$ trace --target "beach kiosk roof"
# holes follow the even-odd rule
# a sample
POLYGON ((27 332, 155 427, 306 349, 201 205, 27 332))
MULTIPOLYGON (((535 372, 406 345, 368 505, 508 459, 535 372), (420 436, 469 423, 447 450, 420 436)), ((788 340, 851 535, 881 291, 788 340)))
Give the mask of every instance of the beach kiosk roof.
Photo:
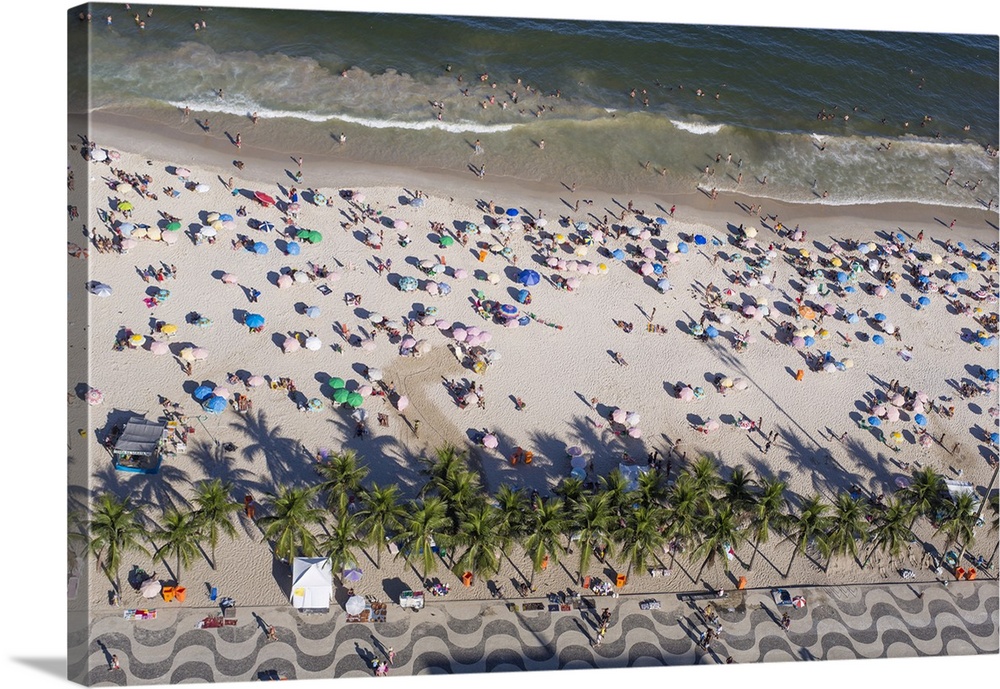
POLYGON ((292 581, 290 600, 293 607, 300 610, 329 610, 332 593, 332 569, 328 558, 310 557, 296 557, 293 562, 292 581))
POLYGON ((167 434, 166 422, 151 421, 141 417, 133 417, 126 424, 115 444, 112 452, 116 469, 129 472, 153 474, 157 472, 161 459, 162 442, 167 434))

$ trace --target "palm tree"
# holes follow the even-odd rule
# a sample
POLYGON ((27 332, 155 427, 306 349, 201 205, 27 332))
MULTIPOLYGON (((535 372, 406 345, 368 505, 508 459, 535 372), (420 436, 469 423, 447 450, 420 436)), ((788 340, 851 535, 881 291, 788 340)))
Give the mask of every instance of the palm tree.
POLYGON ((560 541, 565 529, 564 502, 558 498, 550 498, 543 501, 528 515, 527 527, 529 533, 524 545, 532 564, 532 574, 528 585, 534 590, 534 577, 546 564, 548 558, 553 564, 558 563, 558 557, 564 549, 560 541))
POLYGON ((424 491, 434 490, 443 483, 447 483, 453 479, 456 474, 467 469, 467 462, 465 453, 452 445, 446 445, 435 450, 435 458, 422 460, 428 467, 424 470, 428 477, 428 481, 425 485, 424 491))
POLYGON ((503 484, 499 488, 495 497, 498 513, 498 521, 497 528, 500 538, 500 549, 508 558, 512 565, 509 555, 510 546, 515 542, 519 542, 526 532, 527 515, 530 509, 527 497, 523 489, 513 487, 507 484, 503 484))
POLYGON ((751 475, 742 466, 738 466, 733 471, 729 479, 722 485, 723 493, 723 500, 733 508, 734 513, 738 516, 751 511, 757 499, 752 490, 755 483, 751 475))
POLYGON ((281 560, 291 563, 294 558, 300 554, 307 557, 317 555, 317 537, 311 529, 322 523, 325 511, 314 506, 314 500, 318 491, 318 487, 304 488, 286 487, 278 494, 268 494, 265 498, 265 503, 270 506, 272 513, 257 519, 265 537, 274 541, 274 554, 281 560))
POLYGON ((720 553, 724 555, 722 559, 725 571, 729 572, 729 559, 728 548, 736 549, 746 538, 745 532, 740 525, 740 518, 737 511, 732 503, 727 502, 720 507, 704 517, 701 522, 702 542, 693 552, 693 556, 705 558, 695 579, 700 579, 705 566, 713 562, 720 553))
POLYGON ((238 536, 238 532, 231 520, 231 515, 244 508, 241 504, 232 500, 232 484, 224 483, 218 478, 211 481, 198 482, 196 489, 196 494, 193 501, 197 507, 196 516, 199 522, 199 527, 207 536, 211 549, 212 568, 217 569, 216 549, 220 535, 224 534, 232 540, 238 536))
POLYGON ((583 481, 579 479, 571 477, 566 477, 561 482, 552 492, 563 500, 566 505, 570 506, 578 504, 583 497, 587 494, 585 491, 583 481))
POLYGON ((459 531, 454 540, 456 544, 465 547, 465 551, 458 560, 459 569, 471 572, 477 576, 491 576, 499 570, 500 562, 498 555, 502 538, 498 529, 500 517, 495 507, 484 503, 477 506, 463 515, 459 531))
POLYGON ((827 538, 830 554, 824 572, 828 570, 833 555, 851 555, 859 562, 859 547, 866 539, 868 531, 868 525, 866 517, 868 511, 864 503, 859 499, 852 498, 849 494, 840 493, 834 506, 834 514, 831 527, 827 534, 827 538))
POLYGON ((826 535, 831 525, 831 518, 825 514, 829 509, 829 505, 822 502, 819 495, 813 495, 805 501, 798 516, 789 516, 791 534, 787 537, 795 542, 795 547, 785 577, 790 574, 792 565, 797 554, 806 552, 810 545, 814 545, 821 555, 825 556, 829 553, 826 535))
POLYGON ((357 515, 348 509, 347 496, 342 494, 339 502, 334 510, 333 525, 325 539, 319 545, 319 551, 325 553, 333 571, 342 572, 346 569, 357 566, 358 561, 354 551, 364 547, 365 542, 361 535, 361 522, 357 515))
POLYGON ((609 507, 616 518, 622 518, 631 508, 635 501, 635 493, 628 488, 629 482, 618 468, 614 468, 607 476, 599 478, 604 493, 609 494, 609 507))
POLYGON ((881 511, 874 518, 872 527, 869 532, 869 540, 873 543, 872 548, 861 567, 864 568, 877 549, 894 557, 898 556, 912 537, 912 532, 908 525, 912 518, 913 506, 898 497, 892 496, 881 511))
POLYGON ((975 497, 970 493, 964 493, 943 502, 944 514, 940 520, 935 534, 943 533, 946 538, 944 546, 945 553, 954 544, 962 544, 963 551, 974 543, 975 539, 974 528, 977 520, 976 509, 977 505, 975 497))
POLYGON ((319 485, 319 491, 326 494, 326 505, 331 508, 338 500, 340 494, 354 494, 361 488, 362 481, 367 477, 369 471, 367 467, 359 464, 358 454, 353 450, 349 449, 332 455, 328 461, 316 464, 316 470, 323 480, 319 485))
POLYGON ((754 558, 759 551, 759 545, 767 543, 770 532, 777 529, 781 529, 786 521, 785 514, 786 500, 784 496, 786 485, 783 481, 776 479, 762 478, 758 484, 759 491, 756 495, 750 518, 750 530, 754 539, 754 553, 747 569, 752 570, 754 558))
POLYGON ((687 472, 681 472, 674 484, 669 495, 669 506, 666 512, 667 526, 665 535, 675 541, 678 547, 671 549, 671 568, 673 566, 677 549, 683 549, 684 545, 696 534, 699 515, 699 509, 700 500, 692 478, 687 472))
POLYGON ((166 564, 166 558, 168 554, 175 556, 177 567, 175 575, 177 583, 181 581, 182 566, 188 566, 193 559, 199 554, 199 542, 201 535, 201 524, 196 512, 182 512, 174 508, 169 508, 164 514, 162 520, 163 524, 157 534, 163 538, 164 542, 157 551, 156 555, 166 564))
POLYGON ((423 568, 421 579, 426 580, 427 574, 435 568, 436 563, 435 554, 432 550, 432 543, 436 543, 436 539, 441 541, 445 530, 449 525, 445 504, 440 498, 431 496, 420 502, 411 502, 408 509, 409 515, 404 525, 404 530, 401 535, 408 556, 415 554, 421 556, 423 568))
POLYGON ((593 495, 585 495, 572 508, 570 520, 579 534, 579 565, 581 578, 586 576, 594 549, 595 542, 604 542, 608 540, 614 520, 609 508, 610 496, 604 492, 593 495))
POLYGON ((448 516, 451 522, 450 534, 457 533, 462 519, 462 515, 484 503, 485 499, 478 476, 465 468, 437 482, 436 493, 444 502, 448 516))
POLYGON ((685 471, 691 478, 693 487, 700 503, 699 507, 707 512, 712 511, 715 491, 720 487, 721 481, 718 465, 711 457, 701 456, 685 471))
POLYGON ((626 514, 624 524, 614 531, 615 540, 619 543, 621 556, 625 558, 627 563, 626 580, 629 576, 633 567, 641 571, 645 566, 646 560, 665 539, 661 527, 663 520, 663 508, 640 506, 626 514))
POLYGON ((648 507, 662 507, 667 499, 668 491, 663 476, 659 471, 654 470, 650 470, 640 474, 637 481, 638 487, 638 501, 640 505, 648 507))
POLYGON ((87 527, 89 536, 88 549, 96 558, 96 565, 99 569, 103 568, 118 593, 121 593, 120 568, 122 557, 133 550, 149 555, 145 547, 140 544, 140 539, 147 537, 147 532, 139 523, 140 510, 132 505, 129 498, 120 499, 108 492, 96 498, 87 527))
POLYGON ((401 530, 406 511, 399 503, 399 485, 391 484, 383 487, 373 483, 370 489, 365 490, 363 496, 363 508, 359 515, 362 519, 361 527, 367 536, 367 544, 376 547, 376 567, 380 569, 381 552, 386 549, 388 533, 397 533, 401 530))
POLYGON ((922 469, 913 471, 911 484, 901 492, 902 496, 914 509, 912 520, 909 528, 912 529, 919 516, 931 514, 935 508, 942 501, 940 496, 943 485, 943 477, 930 465, 922 469))

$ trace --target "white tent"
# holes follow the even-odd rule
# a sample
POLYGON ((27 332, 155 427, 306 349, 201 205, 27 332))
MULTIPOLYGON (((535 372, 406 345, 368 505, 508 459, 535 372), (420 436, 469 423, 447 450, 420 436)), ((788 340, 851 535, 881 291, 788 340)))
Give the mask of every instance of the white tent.
POLYGON ((290 601, 295 609, 329 610, 332 595, 332 571, 328 558, 318 558, 296 557, 293 562, 292 581, 290 601))

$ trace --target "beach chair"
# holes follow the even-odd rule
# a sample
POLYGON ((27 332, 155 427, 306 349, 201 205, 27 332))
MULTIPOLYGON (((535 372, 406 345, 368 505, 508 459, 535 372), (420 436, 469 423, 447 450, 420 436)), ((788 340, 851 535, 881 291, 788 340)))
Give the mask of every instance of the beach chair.
POLYGON ((215 602, 217 599, 218 595, 218 591, 217 587, 212 587, 210 591, 210 601, 215 602))

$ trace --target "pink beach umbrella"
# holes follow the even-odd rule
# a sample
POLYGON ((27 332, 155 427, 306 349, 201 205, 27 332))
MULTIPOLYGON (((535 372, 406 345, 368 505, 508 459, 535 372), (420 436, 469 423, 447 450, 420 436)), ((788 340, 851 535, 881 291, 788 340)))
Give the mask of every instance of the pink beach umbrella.
POLYGON ((136 247, 137 245, 137 240, 130 238, 126 238, 121 240, 120 247, 121 245, 122 250, 127 251, 136 247))
POLYGON ((656 250, 652 247, 646 247, 642 252, 643 256, 648 259, 654 259, 656 255, 656 250))
POLYGON ((396 219, 393 224, 393 228, 397 230, 404 230, 408 228, 408 223, 401 219, 396 219))
POLYGON ((920 445, 924 448, 930 448, 934 442, 932 436, 925 432, 920 435, 919 440, 920 445))
POLYGON ((439 294, 439 287, 437 282, 433 281, 427 281, 425 285, 425 289, 428 294, 435 295, 439 294))
POLYGON ((416 343, 416 339, 411 336, 406 336, 402 338, 400 343, 400 347, 404 349, 409 349, 413 348, 416 343))
POLYGON ((482 442, 485 447, 491 449, 496 449, 498 446, 498 440, 496 436, 492 434, 486 434, 483 438, 482 442))
POLYGON ((644 229, 639 233, 639 237, 640 241, 647 241, 651 238, 652 234, 650 230, 644 229))
POLYGON ((805 341, 803 337, 795 336, 792 340, 792 346, 797 349, 801 348, 805 346, 805 341))
POLYGON ((566 284, 569 289, 572 290, 578 289, 580 285, 580 278, 572 277, 566 280, 566 284))
POLYGON ((747 305, 743 307, 743 315, 747 317, 753 317, 758 309, 753 305, 747 305))
POLYGON ((192 356, 194 360, 199 361, 207 359, 208 355, 208 351, 203 348, 197 347, 192 350, 192 356))
POLYGON ((277 287, 280 289, 284 289, 290 287, 294 282, 293 278, 288 274, 283 274, 277 278, 277 287))
POLYGON ((468 271, 462 268, 453 268, 452 271, 452 277, 457 280, 466 279, 468 276, 468 271))
POLYGON ((875 406, 872 410, 872 414, 877 417, 881 417, 885 416, 886 412, 886 405, 880 404, 875 406))
POLYGON ((477 336, 483 331, 479 327, 475 326, 471 326, 466 329, 466 333, 467 331, 468 336, 477 336))
POLYGON ((640 427, 632 427, 628 429, 628 435, 633 438, 640 438, 642 434, 640 427))
POLYGON ((434 316, 430 315, 426 315, 420 319, 421 325, 426 326, 433 326, 436 324, 436 320, 434 316))
POLYGON ((677 397, 683 401, 690 401, 694 399, 694 392, 692 388, 688 387, 685 387, 680 390, 677 397))
POLYGON ((884 298, 888 293, 887 287, 883 285, 879 285, 875 290, 875 296, 880 298, 884 298))
POLYGON ((902 407, 905 403, 905 399, 902 394, 897 393, 892 396, 890 400, 891 404, 897 407, 902 407))
POLYGON ((619 423, 624 423, 627 415, 625 409, 617 408, 612 411, 611 417, 614 422, 619 423))
POLYGON ((247 385, 252 388, 260 387, 260 386, 265 384, 265 378, 259 375, 252 375, 247 380, 247 385))
POLYGON ((916 394, 916 398, 919 402, 926 403, 929 399, 928 394, 924 391, 918 391, 916 394))
POLYGON ((452 335, 455 340, 461 342, 465 341, 467 337, 467 331, 461 327, 452 329, 452 335))
POLYGON ((339 281, 343 275, 339 272, 333 271, 328 274, 327 279, 330 281, 339 281))
POLYGON ((352 200, 358 203, 363 203, 366 199, 366 195, 362 192, 355 192, 351 197, 352 200))
POLYGON ((176 244, 179 238, 180 231, 166 231, 161 234, 161 241, 168 245, 172 245, 176 244))
POLYGON ((643 262, 640 267, 640 274, 644 276, 650 276, 654 271, 653 265, 648 262, 643 262))
POLYGON ((900 418, 900 410, 896 407, 889 407, 886 411, 886 419, 891 422, 897 422, 900 418))
POLYGON ((681 257, 679 253, 672 253, 667 258, 668 263, 672 264, 676 264, 681 261, 681 257))
POLYGON ((547 266, 555 268, 559 265, 559 258, 551 256, 546 259, 547 266))
POLYGON ((366 397, 371 395, 373 391, 373 387, 368 384, 363 384, 356 390, 359 394, 366 397))
POLYGON ((403 395, 397 399, 396 406, 397 410, 401 412, 407 408, 409 404, 409 400, 407 396, 403 395))
POLYGON ((719 422, 714 419, 710 418, 705 422, 704 427, 706 430, 710 431, 719 430, 720 426, 719 422))
POLYGON ((492 334, 486 331, 480 331, 478 337, 478 338, 482 343, 486 343, 490 342, 492 338, 492 334))
POLYGON ((155 355, 160 356, 165 355, 169 353, 169 347, 168 343, 160 341, 155 341, 150 344, 150 352, 155 355))
POLYGON ((227 388, 223 387, 216 387, 213 391, 213 395, 224 398, 224 399, 228 399, 231 393, 227 388))
POLYGON ((221 281, 225 284, 237 284, 238 280, 237 276, 231 273, 224 273, 221 278, 221 281))
POLYGON ((297 351, 301 348, 301 344, 297 338, 290 336, 288 336, 283 342, 282 346, 284 353, 289 353, 297 351))
POLYGON ((823 310, 826 315, 831 316, 835 313, 837 307, 831 303, 827 303, 823 306, 823 310))
POLYGON ((508 328, 513 328, 518 327, 519 324, 517 318, 510 318, 503 322, 503 327, 508 328))
POLYGON ((912 410, 913 414, 923 414, 925 410, 924 405, 918 401, 914 403, 912 410))
POLYGON ((452 323, 443 319, 437 319, 434 324, 439 330, 448 330, 452 328, 452 323))
POLYGON ((98 405, 104 400, 104 395, 102 391, 96 388, 90 388, 85 395, 85 401, 92 406, 98 405))
POLYGON ((372 339, 368 338, 361 341, 360 346, 365 351, 372 351, 376 349, 376 341, 372 339))
POLYGON ((746 390, 749 385, 745 378, 738 377, 733 380, 733 388, 737 390, 746 390))

